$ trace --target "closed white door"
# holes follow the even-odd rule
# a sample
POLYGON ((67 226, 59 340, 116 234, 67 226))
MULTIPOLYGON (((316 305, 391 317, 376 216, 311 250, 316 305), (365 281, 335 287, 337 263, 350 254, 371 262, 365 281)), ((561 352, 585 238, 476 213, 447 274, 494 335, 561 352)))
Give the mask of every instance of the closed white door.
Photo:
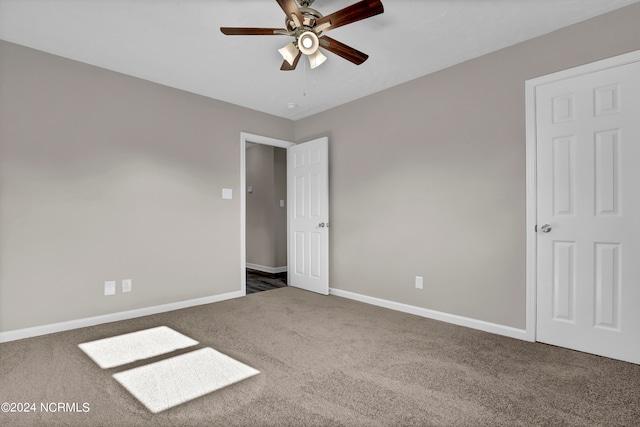
POLYGON ((327 295, 329 291, 329 283, 328 246, 329 242, 328 191, 328 138, 324 137, 319 139, 296 145, 287 149, 287 167, 288 219, 289 228, 288 233, 288 285, 327 295))
POLYGON ((541 85, 536 88, 537 196, 537 258, 536 337, 537 341, 640 364, 640 61, 541 85))

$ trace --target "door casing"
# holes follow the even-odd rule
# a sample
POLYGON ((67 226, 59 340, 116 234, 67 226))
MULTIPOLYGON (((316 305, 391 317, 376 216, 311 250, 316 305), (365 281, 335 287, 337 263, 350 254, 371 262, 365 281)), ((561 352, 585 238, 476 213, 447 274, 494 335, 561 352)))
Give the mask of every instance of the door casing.
POLYGON ((525 81, 526 125, 526 339, 531 342, 536 341, 536 320, 537 256, 537 179, 536 175, 537 161, 536 106, 536 87, 545 84, 560 80, 600 71, 640 61, 640 50, 614 57, 525 81))

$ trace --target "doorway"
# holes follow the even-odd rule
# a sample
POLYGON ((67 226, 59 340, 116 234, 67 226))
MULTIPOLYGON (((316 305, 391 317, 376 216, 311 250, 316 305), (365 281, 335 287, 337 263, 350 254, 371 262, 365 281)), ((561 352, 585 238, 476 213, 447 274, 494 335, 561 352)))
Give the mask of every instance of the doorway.
POLYGON ((329 174, 328 137, 323 137, 299 144, 242 132, 241 137, 241 183, 240 199, 241 207, 241 291, 246 294, 246 268, 247 264, 246 225, 247 186, 246 177, 246 143, 252 143, 285 148, 287 156, 287 200, 286 204, 287 218, 287 285, 325 295, 329 294, 329 174))
POLYGON ((242 277, 241 290, 246 294, 286 286, 287 258, 286 167, 286 149, 294 145, 290 142, 246 133, 241 133, 241 259, 242 277))

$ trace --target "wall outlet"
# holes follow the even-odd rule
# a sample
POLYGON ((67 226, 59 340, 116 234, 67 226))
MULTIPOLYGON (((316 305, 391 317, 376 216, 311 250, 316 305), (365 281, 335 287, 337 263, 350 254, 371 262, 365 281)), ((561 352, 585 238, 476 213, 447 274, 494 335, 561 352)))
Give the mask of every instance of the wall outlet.
POLYGON ((122 292, 124 293, 131 292, 132 290, 132 279, 123 279, 122 282, 122 292))
POLYGON ((421 276, 416 276, 415 279, 415 285, 416 289, 423 289, 423 277, 421 276))
POLYGON ((116 291, 116 281, 105 281, 104 284, 104 295, 115 295, 116 291))

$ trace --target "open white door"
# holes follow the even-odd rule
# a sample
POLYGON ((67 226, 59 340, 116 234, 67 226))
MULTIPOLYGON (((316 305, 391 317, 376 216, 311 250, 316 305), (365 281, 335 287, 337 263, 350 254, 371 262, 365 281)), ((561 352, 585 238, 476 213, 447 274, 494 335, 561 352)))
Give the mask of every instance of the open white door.
POLYGON ((328 138, 324 137, 319 139, 296 145, 287 149, 288 237, 288 285, 327 295, 329 291, 328 277, 329 273, 328 258, 329 228, 328 191, 328 138))

